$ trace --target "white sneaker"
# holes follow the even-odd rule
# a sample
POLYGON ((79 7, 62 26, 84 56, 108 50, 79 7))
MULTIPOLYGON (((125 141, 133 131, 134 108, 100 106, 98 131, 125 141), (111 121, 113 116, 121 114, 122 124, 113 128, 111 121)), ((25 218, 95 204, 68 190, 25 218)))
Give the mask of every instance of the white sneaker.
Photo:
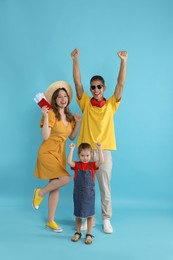
MULTIPOLYGON (((81 226, 81 230, 84 230, 82 231, 87 230, 87 218, 81 226)), ((95 220, 95 219, 94 217, 93 223, 93 227, 96 225, 95 220)))
POLYGON ((103 231, 108 234, 114 233, 113 232, 113 228, 112 227, 109 219, 105 219, 104 221, 103 219, 103 231))

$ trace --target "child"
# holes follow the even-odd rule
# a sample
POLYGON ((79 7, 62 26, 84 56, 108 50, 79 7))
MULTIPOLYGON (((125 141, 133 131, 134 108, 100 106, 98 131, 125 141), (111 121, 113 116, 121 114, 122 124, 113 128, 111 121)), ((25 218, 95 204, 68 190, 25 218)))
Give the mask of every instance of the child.
POLYGON ((74 191, 73 195, 74 203, 74 214, 76 217, 76 227, 77 231, 71 239, 73 242, 77 242, 81 237, 81 228, 82 218, 87 218, 87 232, 85 242, 85 244, 92 244, 92 232, 93 220, 95 212, 95 179, 94 172, 100 168, 98 168, 104 161, 104 156, 103 158, 102 148, 101 144, 97 143, 96 142, 96 146, 98 150, 99 156, 99 160, 95 162, 91 162, 92 153, 92 149, 89 143, 81 143, 78 148, 78 155, 80 160, 79 162, 75 162, 72 160, 73 154, 75 148, 75 144, 71 143, 70 146, 70 151, 67 160, 67 162, 75 172, 74 179, 74 191))
POLYGON ((66 169, 66 162, 65 149, 66 141, 69 137, 72 141, 76 137, 81 120, 81 116, 77 115, 72 115, 69 109, 69 104, 72 98, 72 90, 70 86, 67 82, 62 81, 58 81, 50 85, 46 91, 45 95, 52 107, 49 111, 45 105, 42 109, 42 118, 41 122, 42 132, 43 141, 39 149, 36 167, 34 176, 42 180, 49 180, 48 184, 42 188, 36 188, 34 193, 33 204, 33 208, 38 209, 45 195, 49 192, 48 207, 48 219, 46 225, 46 227, 56 232, 62 232, 61 228, 54 220, 56 210, 58 202, 59 196, 59 192, 60 188, 68 184, 70 180, 70 176, 66 169))

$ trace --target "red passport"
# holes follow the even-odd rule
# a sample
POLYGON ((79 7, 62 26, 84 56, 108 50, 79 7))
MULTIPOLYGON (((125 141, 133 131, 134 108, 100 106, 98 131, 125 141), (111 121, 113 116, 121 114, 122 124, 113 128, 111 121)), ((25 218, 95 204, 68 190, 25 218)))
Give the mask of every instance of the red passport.
POLYGON ((51 107, 50 103, 45 99, 43 98, 37 103, 42 109, 43 106, 47 106, 49 110, 51 107))

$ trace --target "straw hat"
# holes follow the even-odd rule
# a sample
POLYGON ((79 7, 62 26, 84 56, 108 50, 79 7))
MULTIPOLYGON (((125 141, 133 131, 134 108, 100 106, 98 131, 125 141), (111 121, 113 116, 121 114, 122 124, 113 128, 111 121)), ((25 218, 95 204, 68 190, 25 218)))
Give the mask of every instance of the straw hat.
POLYGON ((45 94, 45 96, 49 103, 51 103, 51 99, 53 94, 57 89, 61 88, 65 88, 68 94, 70 99, 69 102, 70 103, 72 99, 72 89, 71 87, 67 82, 63 81, 57 81, 53 83, 47 88, 47 89, 44 94, 45 94))

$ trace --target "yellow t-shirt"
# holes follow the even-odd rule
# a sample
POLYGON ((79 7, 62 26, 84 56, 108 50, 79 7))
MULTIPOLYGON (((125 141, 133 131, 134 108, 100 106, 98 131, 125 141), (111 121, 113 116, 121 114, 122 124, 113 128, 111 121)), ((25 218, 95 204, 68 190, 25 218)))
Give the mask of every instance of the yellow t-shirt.
POLYGON ((103 107, 99 107, 93 106, 92 105, 90 101, 90 97, 84 92, 81 99, 77 99, 78 104, 83 113, 81 126, 79 135, 77 143, 77 147, 78 146, 83 142, 89 143, 92 147, 92 149, 96 149, 95 143, 98 142, 102 144, 102 149, 105 150, 116 150, 116 142, 114 130, 114 114, 119 106, 120 102, 116 102, 114 95, 113 95, 107 100, 105 105, 103 107))

